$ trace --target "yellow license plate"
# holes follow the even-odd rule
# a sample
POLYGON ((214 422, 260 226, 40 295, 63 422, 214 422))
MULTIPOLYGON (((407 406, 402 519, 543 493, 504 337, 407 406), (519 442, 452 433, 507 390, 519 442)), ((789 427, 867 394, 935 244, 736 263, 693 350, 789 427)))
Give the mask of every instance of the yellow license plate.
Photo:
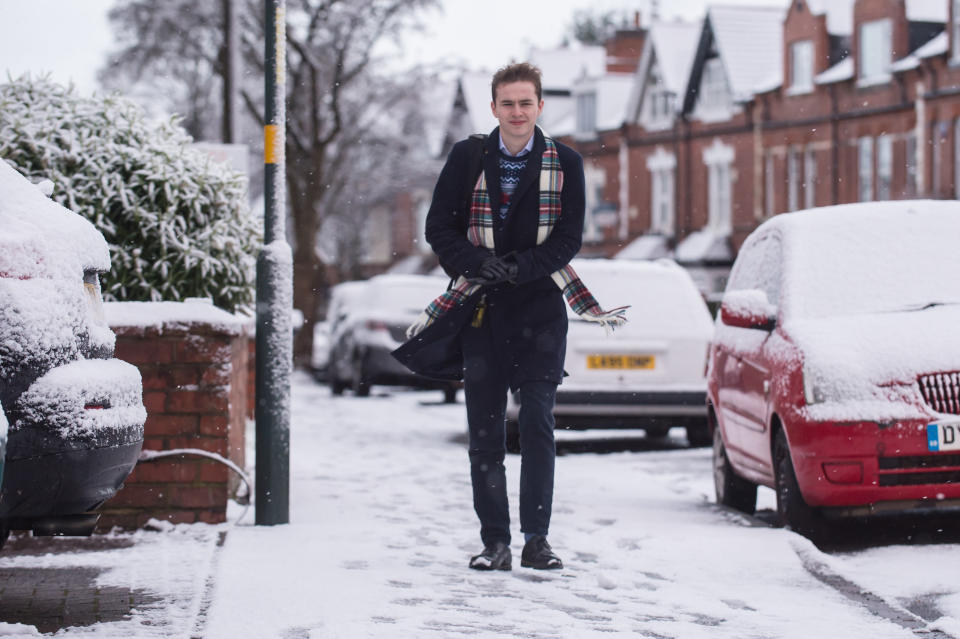
POLYGON ((587 369, 624 370, 651 370, 655 368, 655 357, 651 355, 587 355, 587 369))

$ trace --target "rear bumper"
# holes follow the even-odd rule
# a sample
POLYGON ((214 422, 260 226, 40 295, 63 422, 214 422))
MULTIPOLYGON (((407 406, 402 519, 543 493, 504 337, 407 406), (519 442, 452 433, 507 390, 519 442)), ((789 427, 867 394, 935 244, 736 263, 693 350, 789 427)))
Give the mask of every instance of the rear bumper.
POLYGON ((81 514, 93 509, 115 495, 137 462, 142 445, 142 438, 126 444, 103 448, 71 450, 7 461, 3 485, 0 491, 0 518, 9 520, 10 527, 16 529, 28 529, 32 527, 31 519, 81 514))
MULTIPOLYGON (((558 427, 579 429, 596 428, 638 428, 658 426, 689 426, 704 423, 707 415, 705 391, 637 391, 565 390, 562 386, 558 388, 553 414, 558 427)), ((512 396, 507 409, 507 418, 516 419, 520 407, 512 396)))
POLYGON ((932 452, 927 449, 926 420, 906 420, 882 425, 875 422, 838 423, 826 422, 806 422, 788 428, 788 437, 797 478, 804 498, 810 505, 828 508, 831 513, 839 515, 867 515, 887 513, 952 510, 960 508, 960 452, 932 452))
POLYGON ((143 406, 141 380, 136 367, 118 360, 82 360, 54 369, 37 380, 16 401, 9 432, 4 479, 0 493, 0 518, 29 527, 26 521, 32 518, 81 514, 97 506, 114 495, 136 463, 142 446, 146 413, 143 406))

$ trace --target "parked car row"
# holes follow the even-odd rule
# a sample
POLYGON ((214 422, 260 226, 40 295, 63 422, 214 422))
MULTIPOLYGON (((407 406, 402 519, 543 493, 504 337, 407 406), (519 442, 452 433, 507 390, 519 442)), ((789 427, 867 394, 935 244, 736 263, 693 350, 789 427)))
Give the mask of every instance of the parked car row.
POLYGON ((445 402, 454 403, 459 384, 429 379, 411 372, 390 354, 406 340, 406 331, 430 302, 446 289, 447 279, 439 276, 383 274, 364 281, 345 282, 333 287, 328 307, 326 327, 327 354, 325 375, 333 394, 339 395, 349 388, 357 397, 369 396, 372 385, 396 385, 443 390, 445 402))
POLYGON ((90 534, 99 516, 92 510, 114 495, 137 461, 142 443, 145 414, 139 370, 129 364, 112 358, 115 339, 103 316, 99 276, 111 266, 106 241, 91 223, 52 201, 5 162, 0 161, 0 420, 0 445, 3 479, 0 491, 0 546, 11 530, 33 530, 35 534, 90 534))

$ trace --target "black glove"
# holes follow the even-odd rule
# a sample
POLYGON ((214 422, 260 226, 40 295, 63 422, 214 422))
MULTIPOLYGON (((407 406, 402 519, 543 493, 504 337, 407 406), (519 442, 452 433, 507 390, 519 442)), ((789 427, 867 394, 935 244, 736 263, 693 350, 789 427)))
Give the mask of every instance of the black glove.
POLYGON ((492 285, 504 282, 515 282, 520 267, 514 262, 503 257, 491 256, 484 260, 479 269, 479 273, 480 277, 478 283, 484 285, 492 285))

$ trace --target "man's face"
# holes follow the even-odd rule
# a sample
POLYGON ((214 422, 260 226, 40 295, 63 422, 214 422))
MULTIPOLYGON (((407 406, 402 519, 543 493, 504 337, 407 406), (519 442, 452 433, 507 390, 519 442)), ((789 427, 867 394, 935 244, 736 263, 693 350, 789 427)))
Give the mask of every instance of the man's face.
POLYGON ((498 120, 500 124, 500 131, 505 141, 511 141, 515 143, 526 143, 532 134, 537 120, 543 108, 543 100, 538 100, 534 84, 528 81, 520 81, 509 83, 501 84, 496 87, 496 99, 491 104, 493 114, 498 120))

